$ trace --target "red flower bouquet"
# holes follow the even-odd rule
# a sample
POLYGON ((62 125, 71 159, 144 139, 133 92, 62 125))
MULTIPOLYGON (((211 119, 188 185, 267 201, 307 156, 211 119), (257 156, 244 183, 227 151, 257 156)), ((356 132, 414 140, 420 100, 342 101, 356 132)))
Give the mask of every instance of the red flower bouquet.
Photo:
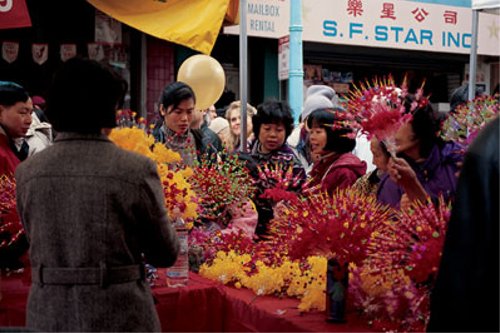
POLYGON ((288 205, 278 217, 271 223, 271 230, 278 230, 282 234, 291 237, 287 242, 289 246, 289 254, 291 258, 301 258, 313 255, 322 255, 328 258, 335 258, 341 263, 353 262, 358 263, 362 262, 367 255, 367 246, 376 225, 388 219, 391 213, 389 209, 378 204, 374 198, 362 194, 352 189, 338 190, 332 197, 325 193, 313 194, 303 200, 288 205))
POLYGON ((188 179, 188 181, 199 198, 201 209, 200 216, 209 219, 216 219, 223 214, 225 209, 230 205, 237 203, 243 203, 254 196, 255 188, 254 182, 247 171, 243 161, 238 160, 237 156, 229 156, 224 160, 220 160, 214 163, 213 161, 204 161, 197 166, 193 166, 193 173, 188 179))
POLYGON ((363 133, 365 133, 369 139, 374 136, 380 141, 383 141, 391 154, 395 154, 396 146, 395 148, 394 136, 401 125, 411 120, 411 112, 417 108, 422 106, 428 103, 428 99, 422 96, 423 92, 423 86, 415 93, 416 101, 410 107, 410 113, 406 113, 406 109, 404 103, 405 98, 408 94, 406 82, 406 79, 400 87, 395 86, 394 79, 390 76, 381 80, 375 79, 373 84, 368 83, 364 84, 362 83, 350 93, 348 104, 348 111, 359 123, 363 133))
POLYGON ((16 208, 16 185, 12 176, 2 175, 0 177, 0 248, 5 248, 10 246, 15 243, 24 232, 24 229, 20 221, 16 208))

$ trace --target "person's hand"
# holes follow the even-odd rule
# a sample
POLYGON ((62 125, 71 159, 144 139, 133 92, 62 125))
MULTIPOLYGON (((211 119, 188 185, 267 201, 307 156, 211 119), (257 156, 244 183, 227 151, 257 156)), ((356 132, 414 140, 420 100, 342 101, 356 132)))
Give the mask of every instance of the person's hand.
POLYGON ((393 157, 389 159, 388 168, 388 172, 391 178, 392 179, 403 188, 406 193, 407 199, 413 201, 417 200, 423 202, 427 199, 427 194, 424 188, 418 179, 415 172, 411 167, 406 160, 401 158, 393 157))
POLYGON ((388 167, 388 172, 390 176, 395 182, 399 184, 403 187, 411 186, 415 184, 418 180, 416 174, 407 161, 401 158, 395 157, 389 158, 388 167))

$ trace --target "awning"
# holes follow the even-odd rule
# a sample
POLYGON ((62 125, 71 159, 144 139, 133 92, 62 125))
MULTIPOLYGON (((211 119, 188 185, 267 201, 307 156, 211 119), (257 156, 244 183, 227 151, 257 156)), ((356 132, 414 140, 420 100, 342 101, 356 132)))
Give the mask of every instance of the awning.
POLYGON ((5 0, 0 2, 0 29, 8 29, 26 27, 32 26, 29 14, 26 4, 25 0, 5 0))
POLYGON ((472 9, 476 10, 487 9, 499 8, 500 7, 500 3, 499 0, 472 0, 472 9))
POLYGON ((86 0, 101 11, 119 21, 145 33, 175 43, 183 45, 206 54, 210 54, 225 19, 232 24, 238 20, 237 11, 238 0, 86 0))
MULTIPOLYGON (((500 6, 499 0, 472 0, 473 17, 472 24, 472 44, 469 63, 469 79, 468 94, 469 100, 473 100, 475 96, 476 84, 477 51, 478 29, 479 11, 496 12, 498 15, 498 10, 500 6)), ((498 28, 493 21, 490 34, 497 36, 498 28)))

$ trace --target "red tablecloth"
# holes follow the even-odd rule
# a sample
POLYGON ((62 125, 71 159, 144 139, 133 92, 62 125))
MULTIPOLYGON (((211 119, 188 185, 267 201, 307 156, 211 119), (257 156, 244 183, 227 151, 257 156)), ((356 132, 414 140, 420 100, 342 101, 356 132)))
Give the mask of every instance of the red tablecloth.
MULTIPOLYGON (((252 291, 245 289, 238 289, 223 286, 215 282, 203 278, 196 274, 191 274, 188 286, 184 288, 168 288, 164 286, 154 287, 153 292, 163 331, 167 332, 178 331, 190 332, 251 331, 260 331, 287 332, 296 331, 333 332, 353 332, 368 331, 372 330, 353 314, 348 315, 347 324, 330 324, 325 321, 325 314, 319 311, 302 314, 297 310, 298 300, 289 298, 281 299, 269 296, 256 296, 252 291)), ((12 275, 8 277, 2 277, 0 289, 3 295, 0 301, 0 327, 20 327, 25 325, 25 307, 30 284, 28 272, 22 275, 12 275)), ((162 280, 165 272, 160 270, 159 274, 162 280)))

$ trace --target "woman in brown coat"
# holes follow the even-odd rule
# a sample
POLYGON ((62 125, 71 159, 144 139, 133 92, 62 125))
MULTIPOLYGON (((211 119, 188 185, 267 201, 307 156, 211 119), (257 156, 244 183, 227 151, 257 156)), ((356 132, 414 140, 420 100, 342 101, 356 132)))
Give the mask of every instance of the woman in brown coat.
POLYGON ((55 144, 22 163, 16 170, 18 210, 29 240, 32 269, 32 283, 27 308, 27 326, 38 331, 160 331, 160 325, 148 283, 144 280, 143 257, 150 263, 159 267, 172 265, 178 253, 178 240, 166 214, 162 189, 154 162, 146 158, 118 148, 102 133, 115 126, 115 112, 127 86, 109 70, 96 62, 82 59, 72 59, 67 61, 56 75, 49 95, 47 115, 58 133, 55 144))

